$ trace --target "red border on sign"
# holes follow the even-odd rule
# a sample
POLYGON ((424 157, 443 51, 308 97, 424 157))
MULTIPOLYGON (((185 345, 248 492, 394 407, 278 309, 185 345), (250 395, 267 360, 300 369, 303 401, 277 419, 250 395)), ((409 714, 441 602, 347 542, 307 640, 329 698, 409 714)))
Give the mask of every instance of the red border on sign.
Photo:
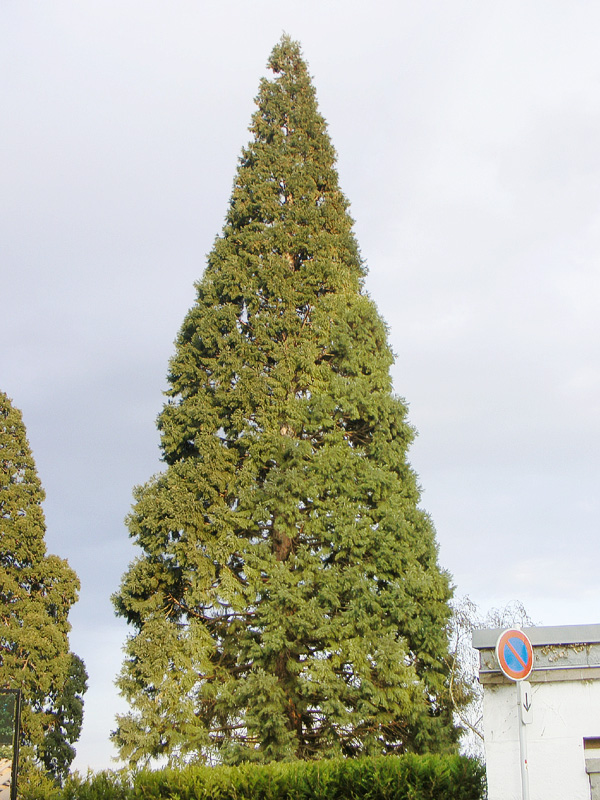
POLYGON ((526 679, 530 674, 533 668, 533 653, 532 646, 530 641, 524 632, 518 629, 510 629, 503 632, 498 639, 496 646, 496 655, 501 669, 505 676, 512 680, 517 681, 526 679), (517 638, 521 640, 525 646, 527 654, 525 663, 511 646, 509 640, 513 638, 517 638), (516 670, 510 667, 506 661, 505 652, 508 647, 522 664, 522 669, 516 670))

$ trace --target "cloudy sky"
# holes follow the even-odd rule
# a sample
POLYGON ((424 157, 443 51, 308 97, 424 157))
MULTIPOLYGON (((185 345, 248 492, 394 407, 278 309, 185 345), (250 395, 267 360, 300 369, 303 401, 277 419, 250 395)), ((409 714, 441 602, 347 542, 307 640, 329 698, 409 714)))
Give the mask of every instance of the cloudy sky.
POLYGON ((75 764, 79 769, 110 767, 114 751, 107 738, 122 704, 113 687, 127 630, 114 616, 109 599, 134 553, 122 521, 131 506, 131 490, 161 468, 156 425, 172 345, 225 214, 237 162, 269 52, 284 30, 302 43, 339 159, 337 164, 369 275, 367 287, 387 323, 396 359, 393 374, 396 392, 406 398, 419 435, 410 456, 437 529, 441 564, 451 572, 457 591, 486 609, 520 599, 536 622, 547 625, 600 622, 597 584, 600 457, 600 7, 596 2, 543 0, 423 0, 51 0, 3 0, 0 4, 0 387, 22 411, 42 483, 46 487, 47 549, 67 558, 82 580, 81 600, 72 612, 72 647, 85 661, 90 675, 85 725, 75 764))

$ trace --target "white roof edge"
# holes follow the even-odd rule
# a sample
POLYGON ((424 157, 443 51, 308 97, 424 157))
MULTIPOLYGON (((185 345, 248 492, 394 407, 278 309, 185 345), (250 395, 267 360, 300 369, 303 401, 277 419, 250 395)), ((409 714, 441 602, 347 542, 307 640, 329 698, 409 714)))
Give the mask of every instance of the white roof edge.
MULTIPOLYGON (((526 627, 522 629, 534 646, 588 643, 600 643, 600 624, 589 624, 587 625, 549 626, 541 627, 526 627)), ((507 628, 483 629, 472 631, 472 644, 475 649, 491 649, 495 648, 499 636, 507 628)))

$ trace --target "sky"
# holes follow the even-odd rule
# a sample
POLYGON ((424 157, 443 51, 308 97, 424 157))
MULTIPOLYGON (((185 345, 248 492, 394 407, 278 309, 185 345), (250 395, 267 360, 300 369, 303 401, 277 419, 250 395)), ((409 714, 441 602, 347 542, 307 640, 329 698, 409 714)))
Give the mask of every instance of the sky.
POLYGON ((21 411, 44 489, 48 551, 66 557, 81 579, 80 600, 71 612, 71 648, 85 660, 90 679, 75 769, 116 768, 109 732, 126 706, 114 687, 128 628, 114 616, 110 599, 135 552, 123 521, 132 504, 132 489, 162 469, 155 420, 163 404, 168 360, 212 244, 221 230, 237 164, 269 53, 284 31, 301 42, 338 157, 340 183, 351 204, 357 239, 369 271, 366 287, 389 327, 395 391, 407 401, 418 436, 409 454, 437 531, 440 564, 451 573, 457 597, 468 596, 484 611, 519 599, 538 625, 600 623, 597 565, 600 561, 600 47, 600 4, 583 0, 506 0, 502 4, 475 0, 253 0, 4 0, 0 1, 0 385, 21 411))

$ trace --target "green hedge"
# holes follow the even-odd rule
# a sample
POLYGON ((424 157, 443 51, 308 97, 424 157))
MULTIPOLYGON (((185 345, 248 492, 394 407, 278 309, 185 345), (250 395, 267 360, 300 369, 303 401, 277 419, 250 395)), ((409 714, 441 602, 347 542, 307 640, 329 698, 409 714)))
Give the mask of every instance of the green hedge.
POLYGON ((484 769, 478 762, 460 756, 407 755, 376 758, 338 759, 310 762, 276 763, 264 766, 250 764, 238 767, 204 767, 192 766, 177 770, 141 771, 131 780, 113 773, 99 773, 82 780, 77 777, 69 779, 58 800, 482 800, 484 784, 484 769))

